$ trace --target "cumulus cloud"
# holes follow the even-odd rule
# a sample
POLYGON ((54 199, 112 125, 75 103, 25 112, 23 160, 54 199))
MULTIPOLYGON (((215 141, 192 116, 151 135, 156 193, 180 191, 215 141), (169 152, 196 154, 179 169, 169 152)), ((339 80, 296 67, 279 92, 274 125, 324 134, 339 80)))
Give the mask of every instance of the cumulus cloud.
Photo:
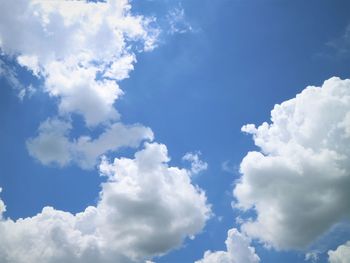
POLYGON ((119 119, 119 115, 113 105, 116 100, 123 92, 115 81, 104 79, 100 80, 96 80, 96 76, 98 68, 94 67, 84 68, 74 65, 69 66, 67 63, 63 64, 58 62, 53 62, 47 67, 50 73, 46 79, 46 89, 51 96, 56 96, 60 97, 59 105, 58 106, 60 114, 64 116, 72 112, 78 113, 83 115, 88 126, 93 126, 101 122, 114 121, 119 119))
POLYGON ((42 164, 47 165, 53 164, 60 166, 65 166, 74 162, 84 169, 90 169, 94 167, 99 157, 108 152, 116 151, 122 147, 138 147, 143 140, 153 140, 153 133, 151 129, 138 124, 136 125, 125 125, 121 123, 115 123, 109 127, 102 133, 98 137, 94 139, 89 136, 81 136, 76 139, 70 139, 69 136, 72 127, 70 122, 55 118, 53 119, 48 119, 40 125, 37 137, 31 138, 27 140, 27 147, 30 155, 39 160, 42 164))
POLYGON ((204 254, 203 259, 197 261, 194 263, 256 263, 260 262, 260 259, 256 253, 254 248, 250 246, 250 241, 248 237, 238 231, 237 229, 233 228, 228 231, 228 235, 225 242, 227 251, 220 251, 212 252, 208 250, 204 254))
POLYGON ((350 197, 350 147, 350 79, 342 80, 338 78, 332 78, 324 82, 322 87, 308 87, 294 98, 274 107, 271 113, 271 124, 264 123, 257 128, 252 124, 242 127, 243 131, 253 135, 255 143, 260 148, 261 152, 254 151, 247 154, 240 165, 242 177, 235 187, 234 194, 237 200, 236 206, 244 210, 254 209, 257 216, 243 223, 242 230, 247 234, 279 249, 304 248, 329 229, 333 224, 350 217, 350 211, 348 201, 350 197))
MULTIPOLYGON (((30 154, 38 159, 44 164, 56 163, 60 166, 64 166, 72 161, 84 168, 92 168, 97 157, 106 152, 116 150, 123 146, 136 146, 144 139, 153 139, 152 132, 147 128, 140 125, 128 126, 116 123, 121 118, 115 107, 115 101, 124 94, 117 82, 129 77, 136 61, 136 53, 151 50, 155 47, 159 31, 154 25, 154 18, 132 14, 129 0, 89 1, 52 1, 30 0, 8 1, 0 0, 1 7, 0 14, 0 45, 1 53, 6 57, 15 59, 22 66, 43 82, 43 91, 53 98, 53 102, 58 104, 58 118, 69 119, 72 114, 79 114, 84 118, 86 126, 90 129, 103 126, 105 130, 98 139, 93 139, 88 136, 80 137, 72 141, 68 137, 69 132, 73 127, 70 123, 54 120, 45 121, 38 129, 39 136, 28 140, 27 144, 30 154)), ((30 96, 33 89, 30 85, 28 89, 21 87, 19 95, 22 99, 26 94, 30 96)), ((9 74, 7 69, 6 74, 14 86, 20 86, 15 74, 9 74)), ((0 73, 5 69, 0 65, 0 73)))
POLYGON ((47 1, 31 0, 7 1, 1 0, 0 23, 0 47, 3 54, 17 59, 18 63, 32 72, 36 76, 44 80, 46 93, 59 100, 59 113, 63 115, 73 113, 82 114, 88 126, 94 126, 98 124, 118 120, 118 114, 113 105, 122 92, 116 82, 128 77, 129 72, 133 69, 133 64, 136 60, 133 52, 154 49, 159 30, 151 26, 153 19, 131 14, 131 6, 127 0, 112 0, 105 2, 67 1, 47 1))
MULTIPOLYGON (((51 207, 46 207, 37 215, 15 221, 4 218, 0 220, 0 257, 4 263, 50 262, 121 262, 140 262, 165 253, 170 249, 180 246, 185 238, 196 234, 201 231, 210 215, 210 208, 207 204, 204 192, 196 186, 192 185, 189 171, 175 167, 170 167, 167 163, 169 159, 165 145, 153 143, 146 143, 144 149, 136 153, 134 159, 122 158, 116 159, 110 164, 105 158, 100 165, 101 176, 107 176, 107 181, 103 183, 97 205, 88 207, 81 213, 74 214, 57 210, 51 207)), ((4 212, 4 206, 1 201, 0 208, 4 212)))
POLYGON ((185 161, 186 161, 190 162, 191 166, 191 171, 194 175, 199 173, 205 170, 207 170, 208 166, 208 164, 204 161, 200 160, 200 158, 201 152, 197 152, 191 153, 193 152, 189 152, 185 154, 182 159, 185 161))
POLYGON ((328 252, 329 260, 330 263, 349 263, 350 261, 350 241, 349 241, 344 244, 339 246, 335 251, 331 250, 328 252))

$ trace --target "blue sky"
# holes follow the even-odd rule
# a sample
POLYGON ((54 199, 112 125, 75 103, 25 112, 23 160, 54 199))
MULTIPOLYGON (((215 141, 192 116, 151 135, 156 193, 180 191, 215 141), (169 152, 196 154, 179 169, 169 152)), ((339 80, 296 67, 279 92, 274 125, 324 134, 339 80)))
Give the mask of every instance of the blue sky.
MULTIPOLYGON (((99 167, 100 157, 104 154, 110 163, 107 170, 126 164, 113 164, 113 158, 128 158, 132 160, 135 153, 144 151, 144 140, 166 145, 170 157, 169 166, 184 168, 192 183, 204 191, 207 199, 204 204, 195 190, 193 217, 189 214, 188 219, 198 220, 166 238, 175 240, 162 250, 154 245, 156 253, 141 253, 139 249, 119 243, 114 249, 116 262, 143 262, 151 259, 156 262, 192 262, 203 259, 202 263, 219 262, 241 263, 260 262, 253 258, 248 261, 240 251, 229 251, 224 255, 231 261, 221 261, 214 255, 212 260, 203 258, 205 251, 226 251, 225 242, 229 228, 238 228, 245 245, 254 248, 261 262, 349 262, 345 252, 336 249, 350 239, 348 194, 332 176, 339 170, 345 171, 343 185, 349 186, 349 151, 342 148, 350 143, 346 136, 350 110, 349 99, 339 110, 330 94, 343 90, 337 99, 349 98, 350 32, 349 2, 344 0, 328 1, 223 0, 151 1, 133 0, 130 16, 141 15, 145 21, 152 17, 150 25, 142 24, 144 32, 128 33, 127 29, 120 29, 126 36, 116 41, 126 42, 128 46, 102 53, 117 44, 102 27, 102 37, 95 36, 75 45, 70 36, 77 32, 60 24, 65 18, 65 10, 56 14, 62 21, 52 16, 49 24, 53 40, 35 27, 37 22, 21 24, 20 13, 13 12, 14 18, 0 18, 1 77, 0 84, 0 164, 2 168, 0 175, 1 199, 7 205, 1 221, 12 220, 36 216, 45 206, 75 214, 84 211, 87 206, 107 206, 102 196, 108 196, 109 192, 101 191, 101 183, 118 180, 99 167), (87 110, 80 102, 86 83, 69 74, 70 68, 87 70, 95 66, 100 71, 87 83, 92 85, 106 79, 116 82, 125 94, 110 104, 93 100, 87 110), (95 139, 112 128, 115 122, 127 126, 137 124, 139 138, 120 139, 121 148, 106 148, 95 154, 75 145, 83 134, 95 139), (271 122, 271 111, 275 105, 294 98, 299 102, 292 110, 297 113, 286 119, 289 129, 276 120, 292 111, 285 105, 275 116, 275 126, 267 134, 263 128, 246 129, 246 133, 241 131, 241 126, 252 123, 258 127, 264 122, 271 122), (127 70, 127 77, 100 77, 101 72, 109 70, 111 64, 125 54, 134 56, 136 61, 126 62, 135 67, 127 70), (274 215, 285 218, 304 208, 320 211, 309 217, 267 222, 264 212, 270 205, 275 209, 274 215), (39 128, 48 118, 73 127, 62 133, 56 134, 58 127, 44 129, 42 134, 48 133, 53 142, 42 139, 39 128), (304 175, 312 179, 275 179, 290 175, 288 168, 282 168, 285 163, 297 165, 304 175), (67 84, 72 89, 77 89, 77 93, 67 93, 58 71, 60 66, 67 67, 66 77, 74 83, 83 83, 83 87, 67 84), (185 153, 191 153, 208 165, 199 172, 193 172, 190 167, 196 162, 183 160, 185 153), (72 156, 62 157, 62 153, 52 153, 58 144, 65 142, 67 137, 72 156), (263 152, 260 167, 248 158, 241 160, 251 151, 263 152), (108 110, 107 117, 99 116, 99 109, 112 109, 119 111, 120 119, 114 118, 108 110), (35 76, 36 66, 20 56, 32 56, 38 58, 39 76, 35 76), (322 87, 317 92, 295 97, 308 86, 322 87), (330 261, 327 252, 335 249, 343 261, 330 261), (341 135, 323 134, 322 130, 329 130, 344 126, 341 135), (246 195, 236 190, 240 181, 242 188, 249 187, 255 192, 246 195), (313 229, 302 238, 286 237, 291 233, 304 233, 309 227, 313 229), (81 50, 94 53, 86 61, 77 55, 81 50), (344 162, 334 160, 325 153, 332 152, 344 158, 344 162), (91 166, 86 169, 81 162, 93 154, 91 166), (311 157, 295 149, 299 147, 313 150, 311 157), (317 259, 304 260, 308 252, 317 252, 317 259), (290 192, 285 190, 283 181, 293 181, 290 192), (233 201, 250 209, 246 211, 233 207, 233 201), (293 127, 288 143, 281 139, 293 127), (97 114, 98 122, 90 125, 88 119, 97 114), (282 161, 275 160, 267 166, 262 165, 277 155, 282 161), (330 80, 327 87, 322 83, 334 76, 343 80, 330 80), (153 131, 154 139, 145 131, 147 126, 153 131), (150 49, 145 48, 147 41, 154 41, 150 49), (203 212, 210 204, 211 216, 203 212), (249 226, 251 221, 265 232, 249 226), (324 197, 337 201, 318 202, 324 197), (26 91, 23 99, 18 98, 22 90, 26 91), (124 255, 120 248, 133 252, 124 255), (259 222, 255 219, 260 215, 265 220, 259 222), (55 157, 45 161, 50 153, 55 157), (299 118, 304 119, 305 126, 299 122, 299 118), (242 254, 239 258, 228 254, 242 254), (57 48, 54 41, 57 34, 57 48)), ((5 237, 0 243, 0 258, 5 262, 23 262, 6 249, 10 244, 21 250, 21 234, 32 237, 27 242, 33 247, 39 247, 32 232, 26 234, 26 228, 36 228, 34 218, 31 226, 21 226, 17 240, 0 227, 5 237)), ((128 221, 139 216, 135 210, 112 227, 128 230, 128 221)), ((37 258, 38 262, 60 262, 60 257, 37 258)), ((4 14, 17 10, 16 4, 6 4, 4 14)), ((156 243, 153 239, 166 234, 154 230, 156 234, 149 237, 148 243, 156 243)), ((26 0, 17 5, 32 10, 26 0)), ((84 262, 81 256, 73 256, 72 262, 84 262)), ((190 200, 176 203, 176 207, 191 204, 190 200)), ((170 185, 173 190, 169 198, 182 190, 170 185)), ((99 262, 111 262, 107 256, 102 255, 99 262)), ((110 144, 122 137, 116 134, 110 144)), ((42 7, 42 12, 55 13, 42 7)), ((168 196, 160 196, 161 200, 167 200, 168 196)), ((48 221, 56 222, 53 215, 48 221)), ((116 210, 122 203, 115 203, 116 210)), ((85 27, 82 32, 90 33, 85 27)))

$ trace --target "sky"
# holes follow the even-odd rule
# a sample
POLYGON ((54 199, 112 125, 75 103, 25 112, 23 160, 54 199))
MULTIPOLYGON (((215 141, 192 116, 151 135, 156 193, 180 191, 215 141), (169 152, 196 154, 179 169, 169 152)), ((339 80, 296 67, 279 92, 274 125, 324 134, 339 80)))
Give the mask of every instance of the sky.
POLYGON ((114 0, 104 1, 62 0, 0 0, 0 189, 0 263, 55 262, 148 263, 296 263, 309 262, 350 263, 350 73, 350 2, 345 0, 216 0, 114 0))

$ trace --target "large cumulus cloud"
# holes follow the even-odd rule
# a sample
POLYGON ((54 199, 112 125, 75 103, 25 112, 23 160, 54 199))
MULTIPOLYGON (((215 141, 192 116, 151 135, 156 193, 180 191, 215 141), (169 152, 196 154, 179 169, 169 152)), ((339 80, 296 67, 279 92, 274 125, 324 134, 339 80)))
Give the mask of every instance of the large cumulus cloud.
POLYGON ((40 1, 32 0, 2 1, 0 15, 0 47, 3 54, 16 58, 19 64, 31 70, 35 75, 44 78, 46 92, 51 96, 59 98, 59 114, 77 113, 82 115, 89 126, 118 119, 118 114, 113 105, 116 99, 123 93, 115 81, 128 77, 129 71, 133 69, 135 58, 133 51, 138 50, 151 50, 155 45, 157 30, 149 26, 153 19, 131 14, 131 6, 127 0, 112 0, 105 2, 68 1, 40 1))
POLYGON ((243 223, 242 230, 247 234, 279 249, 304 248, 328 230, 334 224, 342 220, 348 220, 350 215, 349 201, 350 197, 350 130, 350 80, 342 80, 338 78, 332 78, 324 82, 322 87, 309 86, 294 98, 274 107, 271 113, 271 124, 264 123, 257 128, 252 124, 242 127, 243 131, 253 135, 255 143, 261 150, 248 153, 243 160, 240 167, 242 175, 234 190, 234 195, 237 200, 236 206, 244 210, 253 209, 256 213, 256 217, 243 223))
MULTIPOLYGON (((0 254, 1 262, 10 263, 43 262, 47 263, 56 262, 140 262, 157 255, 161 255, 171 249, 179 246, 185 238, 193 236, 202 230, 211 212, 204 193, 201 189, 191 184, 190 171, 167 165, 169 159, 165 145, 153 143, 146 143, 144 149, 136 153, 134 159, 122 158, 116 159, 110 164, 105 158, 100 165, 101 175, 106 176, 107 180, 102 187, 97 205, 88 207, 83 212, 76 214, 60 211, 50 207, 43 208, 42 212, 34 216, 14 221, 5 217, 0 220, 0 254)), ((0 212, 5 210, 4 204, 0 200, 0 212)))

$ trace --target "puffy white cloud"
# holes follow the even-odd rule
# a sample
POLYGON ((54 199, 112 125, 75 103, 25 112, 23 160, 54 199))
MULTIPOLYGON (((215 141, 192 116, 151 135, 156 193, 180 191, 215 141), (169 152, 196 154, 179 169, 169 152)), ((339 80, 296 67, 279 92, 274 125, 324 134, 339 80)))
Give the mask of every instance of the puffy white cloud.
POLYGON ((72 128, 70 122, 57 119, 49 119, 42 123, 39 128, 38 136, 27 140, 27 147, 30 155, 37 159, 44 165, 55 164, 61 166, 65 166, 72 162, 76 163, 82 168, 89 169, 94 167, 99 156, 108 152, 116 151, 122 147, 138 147, 143 140, 153 140, 153 133, 150 128, 145 127, 141 125, 124 125, 121 123, 114 123, 109 127, 95 139, 88 136, 81 136, 74 140, 69 139, 69 134, 72 128))
POLYGON ((45 83, 45 89, 50 95, 58 98, 60 114, 75 113, 81 114, 85 118, 87 125, 91 126, 117 119, 118 115, 113 106, 114 102, 122 93, 115 81, 127 78, 129 73, 133 68, 133 64, 136 60, 133 51, 150 50, 155 46, 158 30, 150 26, 153 19, 131 14, 131 6, 127 0, 111 0, 104 2, 70 1, 54 1, 26 0, 12 1, 0 0, 1 7, 0 14, 0 47, 3 54, 16 57, 19 64, 30 70, 38 77, 42 77, 45 83))
POLYGON ((206 203, 205 193, 197 187, 191 184, 189 171, 175 167, 169 167, 167 163, 169 159, 166 147, 160 144, 152 143, 146 143, 144 149, 136 153, 134 159, 120 158, 111 163, 104 159, 100 167, 101 174, 107 176, 107 182, 103 183, 97 205, 88 207, 82 213, 74 214, 57 210, 51 207, 45 207, 42 212, 32 217, 17 220, 5 219, 0 220, 0 257, 3 263, 50 262, 121 262, 140 262, 165 253, 170 249, 180 246, 185 238, 196 234, 201 231, 210 215, 210 208, 206 203))
POLYGON ((329 261, 331 263, 350 263, 350 241, 349 241, 344 244, 339 246, 336 250, 333 251, 333 250, 328 251, 329 261))
POLYGON ((203 259, 195 262, 196 263, 256 263, 260 262, 260 259, 256 253, 254 248, 250 246, 250 241, 248 237, 238 231, 237 229, 233 228, 228 231, 228 235, 225 244, 226 242, 227 251, 215 251, 217 252, 205 251, 203 259))
POLYGON ((104 77, 110 78, 112 79, 121 80, 125 79, 129 77, 129 72, 133 70, 135 68, 134 67, 133 63, 137 61, 135 55, 131 54, 127 54, 122 57, 118 60, 112 63, 110 67, 111 68, 108 68, 104 74, 104 77))
POLYGON ((193 153, 191 152, 189 152, 185 154, 182 159, 185 161, 186 161, 190 162, 191 166, 191 173, 193 174, 197 174, 205 170, 207 170, 208 166, 208 164, 200 159, 201 152, 197 152, 193 153))
POLYGON ((101 122, 105 122, 109 120, 116 120, 120 117, 113 105, 117 98, 123 93, 115 81, 103 79, 104 80, 96 80, 96 75, 99 69, 95 67, 82 68, 74 65, 70 66, 57 62, 53 62, 47 67, 50 73, 46 79, 46 89, 51 96, 56 96, 60 97, 59 106, 59 111, 63 116, 73 112, 84 115, 87 126, 93 126, 101 122))
POLYGON ((332 78, 324 82, 323 87, 308 87, 294 98, 274 107, 271 113, 271 124, 264 123, 257 128, 253 125, 245 125, 242 130, 253 135, 255 143, 262 151, 249 152, 242 161, 240 168, 242 175, 234 190, 234 195, 237 200, 237 206, 245 210, 254 209, 257 217, 243 223, 242 230, 247 234, 279 249, 302 248, 307 246, 336 223, 350 216, 350 208, 348 204, 350 197, 350 147, 350 80, 342 80, 338 78, 332 78))
MULTIPOLYGON (((159 30, 152 26, 154 19, 132 14, 131 7, 128 0, 90 1, 53 1, 29 0, 10 1, 0 0, 1 7, 0 14, 0 48, 3 55, 11 58, 15 58, 19 64, 31 71, 35 76, 43 81, 43 90, 54 98, 53 102, 58 104, 58 117, 69 119, 72 113, 82 115, 87 126, 91 129, 102 124, 105 130, 98 139, 93 140, 89 137, 81 137, 74 141, 70 141, 67 135, 72 128, 70 123, 58 121, 47 121, 38 129, 39 136, 29 140, 27 144, 30 154, 39 159, 43 164, 56 163, 61 166, 65 165, 73 160, 85 169, 93 166, 97 157, 105 152, 117 150, 120 146, 137 146, 141 140, 153 138, 152 131, 140 125, 126 126, 119 124, 114 124, 120 117, 114 105, 116 101, 123 93, 117 82, 128 77, 136 61, 135 52, 150 50, 155 47, 159 30)), ((6 70, 5 74, 13 86, 20 86, 15 74, 6 70)), ((20 87, 19 98, 32 94, 33 88, 20 87)), ((6 68, 2 66, 0 65, 0 74, 6 68)))

